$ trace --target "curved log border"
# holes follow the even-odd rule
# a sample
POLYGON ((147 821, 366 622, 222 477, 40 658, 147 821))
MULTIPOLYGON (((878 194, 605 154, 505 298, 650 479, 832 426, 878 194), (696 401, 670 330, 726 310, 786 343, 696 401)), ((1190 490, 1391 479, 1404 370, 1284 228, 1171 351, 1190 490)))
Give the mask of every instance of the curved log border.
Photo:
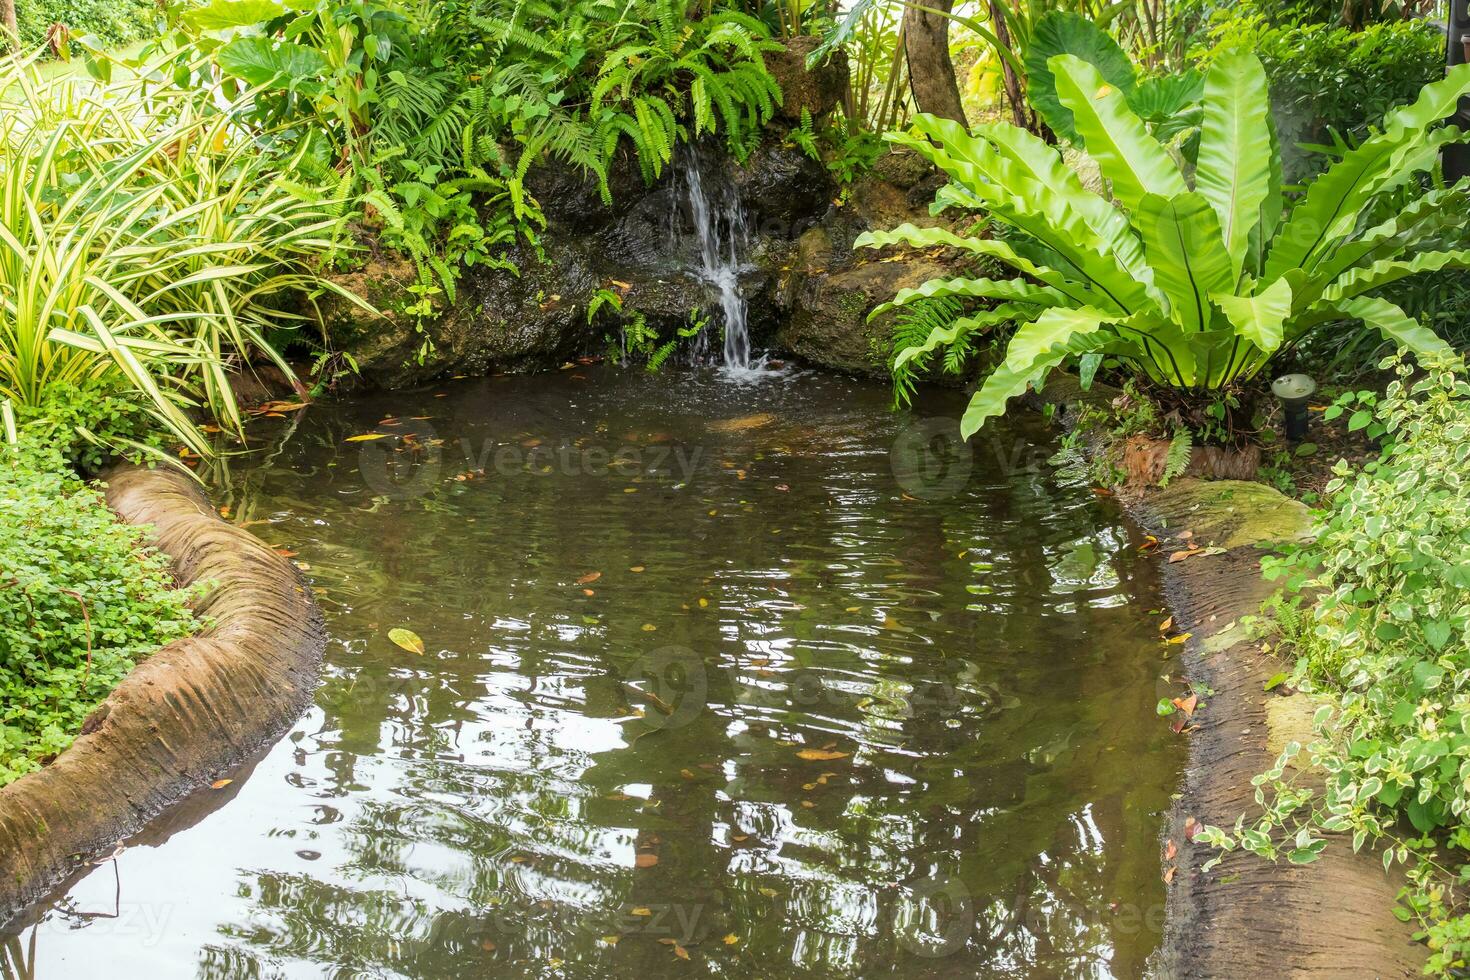
MULTIPOLYGON (((1191 634, 1179 657, 1187 680, 1196 690, 1209 691, 1191 720, 1188 762, 1160 844, 1174 847, 1174 871, 1167 896, 1165 934, 1155 971, 1159 977, 1255 980, 1259 978, 1376 978, 1420 976, 1427 950, 1412 940, 1412 928, 1392 914, 1402 878, 1385 872, 1378 852, 1354 853, 1346 835, 1334 835, 1319 861, 1306 866, 1270 862, 1237 849, 1206 874, 1201 868, 1218 853, 1188 839, 1187 821, 1231 827, 1239 815, 1258 812, 1251 778, 1269 769, 1288 740, 1309 741, 1314 703, 1301 693, 1288 697, 1263 690, 1268 679, 1285 668, 1279 657, 1261 652, 1240 624, 1243 617, 1256 614, 1275 586, 1261 578, 1260 559, 1273 544, 1310 538, 1311 520, 1306 506, 1259 482, 1176 480, 1166 489, 1119 495, 1119 502, 1137 523, 1160 540, 1162 554, 1180 532, 1191 530, 1190 545, 1225 547, 1225 553, 1162 563, 1163 590, 1177 630, 1191 634)), ((1119 393, 1100 384, 1083 393, 1071 376, 1055 375, 1040 398, 1061 408, 1082 403, 1105 404, 1119 393)))
POLYGON ((50 765, 0 789, 0 922, 14 917, 96 856, 140 830, 163 809, 205 786, 289 728, 310 700, 318 679, 325 636, 321 613, 294 565, 249 533, 222 520, 193 480, 175 471, 120 467, 105 475, 107 504, 126 522, 151 526, 154 543, 171 558, 180 583, 207 582, 212 588, 196 609, 210 623, 201 634, 172 642, 139 664, 85 722, 82 735, 50 765))

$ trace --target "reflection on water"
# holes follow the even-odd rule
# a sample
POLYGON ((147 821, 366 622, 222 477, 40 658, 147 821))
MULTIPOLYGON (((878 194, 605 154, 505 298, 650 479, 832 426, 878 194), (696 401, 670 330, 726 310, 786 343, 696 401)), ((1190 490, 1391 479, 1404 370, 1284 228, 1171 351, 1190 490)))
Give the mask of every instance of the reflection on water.
MULTIPOLYGON (((105 967, 108 977, 1010 977, 1141 976, 1158 941, 1164 895, 1157 847, 1161 816, 1177 780, 1182 750, 1152 714, 1162 665, 1148 607, 1157 603, 1151 569, 1115 512, 1047 462, 1046 434, 1016 420, 977 439, 972 460, 956 454, 947 429, 888 412, 884 388, 820 376, 733 388, 710 376, 572 369, 542 378, 500 378, 310 410, 305 419, 258 422, 271 447, 231 466, 220 501, 271 544, 296 553, 321 598, 331 630, 324 681, 311 710, 273 750, 81 880, 10 940, 3 957, 12 973, 57 979, 105 967), (396 626, 422 636, 423 656, 389 642, 396 626)), ((922 414, 954 414, 959 403, 943 398, 922 414)))

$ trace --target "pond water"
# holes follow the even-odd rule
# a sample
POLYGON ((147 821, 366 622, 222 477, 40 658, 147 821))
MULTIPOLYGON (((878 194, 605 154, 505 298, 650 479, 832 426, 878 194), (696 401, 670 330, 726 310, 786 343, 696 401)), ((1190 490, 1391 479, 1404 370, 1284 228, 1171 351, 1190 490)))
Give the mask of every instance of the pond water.
POLYGON ((273 748, 158 823, 113 860, 98 865, 6 941, 5 974, 40 978, 303 977, 1137 977, 1147 972, 1163 924, 1159 831, 1183 762, 1183 744, 1153 712, 1169 665, 1158 639, 1156 570, 1116 508, 1048 459, 1058 448, 1039 420, 1020 418, 990 428, 963 454, 951 439, 961 400, 940 392, 911 413, 891 413, 886 387, 812 374, 735 386, 714 373, 643 372, 579 366, 548 376, 494 378, 334 405, 252 424, 260 451, 231 463, 216 498, 270 544, 294 552, 322 602, 331 638, 316 703, 273 748), (389 640, 399 627, 422 637, 421 656, 389 640))

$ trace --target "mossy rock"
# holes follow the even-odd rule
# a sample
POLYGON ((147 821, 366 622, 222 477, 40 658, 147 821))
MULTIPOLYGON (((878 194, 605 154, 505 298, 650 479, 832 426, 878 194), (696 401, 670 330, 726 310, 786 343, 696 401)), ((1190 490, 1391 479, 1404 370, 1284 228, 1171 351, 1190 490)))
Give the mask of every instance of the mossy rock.
POLYGON ((1313 533, 1310 510, 1299 501, 1288 498, 1275 489, 1260 483, 1228 480, 1217 481, 1181 480, 1149 498, 1145 504, 1149 518, 1170 531, 1193 531, 1193 541, 1201 545, 1233 548, 1310 540, 1313 533))

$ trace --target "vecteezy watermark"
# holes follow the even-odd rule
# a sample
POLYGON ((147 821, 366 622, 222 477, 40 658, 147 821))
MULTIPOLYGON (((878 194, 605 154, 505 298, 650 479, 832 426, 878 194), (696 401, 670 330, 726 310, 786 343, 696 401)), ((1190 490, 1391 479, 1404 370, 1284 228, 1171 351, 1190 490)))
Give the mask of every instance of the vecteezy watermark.
POLYGON ((1043 446, 1019 436, 1007 439, 995 428, 986 435, 965 439, 961 434, 959 420, 942 416, 921 419, 906 427, 895 440, 890 451, 890 466, 899 486, 910 496, 933 501, 950 499, 963 490, 973 474, 977 461, 977 449, 988 447, 993 455, 994 472, 1004 476, 1039 472, 1052 454, 1043 446))
POLYGON ((1051 936, 1063 947, 1071 938, 1096 928, 1113 937, 1163 933, 1168 911, 1163 901, 1144 905, 1119 901, 1101 903, 1064 892, 1051 894, 1052 901, 1034 901, 1027 892, 1008 900, 989 895, 978 901, 964 882, 957 877, 938 871, 900 887, 891 916, 892 935, 900 946, 917 957, 940 958, 961 952, 972 944, 984 949, 997 950, 1019 942, 1029 946, 1040 936, 1051 936))
POLYGON ((382 439, 363 442, 359 452, 359 470, 366 484, 375 494, 395 500, 417 499, 431 492, 441 481, 444 459, 442 443, 433 427, 421 420, 407 420, 392 434, 382 439))
POLYGON ((662 647, 640 658, 626 674, 625 684, 629 690, 647 703, 643 705, 645 722, 656 728, 680 728, 690 723, 706 707, 708 700, 708 673, 704 663, 692 649, 676 645, 662 647))
POLYGON ((934 417, 921 420, 903 429, 890 450, 890 462, 893 473, 899 484, 909 495, 927 500, 948 499, 958 493, 968 481, 974 464, 973 452, 968 442, 961 435, 958 421, 952 418, 934 417))
POLYGON ((815 714, 856 711, 893 720, 922 718, 955 727, 1013 707, 1018 701, 993 684, 959 684, 938 678, 922 679, 901 688, 889 685, 882 690, 851 689, 829 672, 790 660, 773 660, 766 656, 750 656, 719 666, 687 647, 673 645, 657 648, 634 661, 622 674, 622 683, 630 705, 639 709, 646 724, 657 729, 679 729, 695 722, 710 704, 712 688, 718 688, 720 699, 738 710, 798 710, 815 714))
POLYGON ((698 468, 704 449, 664 443, 628 444, 613 448, 576 439, 553 443, 531 437, 518 442, 462 437, 449 442, 424 420, 404 420, 391 431, 363 442, 359 451, 359 470, 367 487, 378 495, 394 500, 419 499, 450 481, 466 483, 492 476, 646 477, 663 476, 686 483, 698 468))
POLYGON ((529 932, 556 933, 559 937, 578 936, 585 940, 634 938, 663 943, 693 944, 706 937, 718 924, 718 909, 711 909, 702 903, 672 902, 650 900, 642 904, 618 908, 588 909, 572 905, 534 903, 529 907, 496 904, 469 928, 469 940, 482 947, 497 946, 529 932))
POLYGON ((911 953, 926 958, 937 958, 952 954, 963 948, 976 928, 976 908, 972 895, 963 882, 949 875, 937 874, 923 878, 905 887, 895 907, 893 918, 893 932, 898 942, 911 953))

